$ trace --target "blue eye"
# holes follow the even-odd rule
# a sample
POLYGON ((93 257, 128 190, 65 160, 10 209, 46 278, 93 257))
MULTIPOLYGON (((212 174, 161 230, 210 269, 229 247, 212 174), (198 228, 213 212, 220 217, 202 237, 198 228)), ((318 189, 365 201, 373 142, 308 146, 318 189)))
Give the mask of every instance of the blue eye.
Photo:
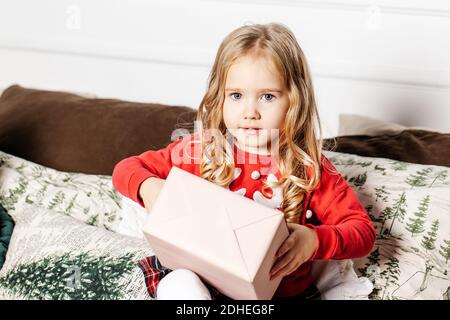
POLYGON ((231 93, 230 96, 233 100, 239 100, 242 96, 242 94, 240 93, 234 92, 236 93, 231 93))
POLYGON ((273 94, 264 94, 263 96, 264 100, 268 102, 272 101, 275 97, 273 94))

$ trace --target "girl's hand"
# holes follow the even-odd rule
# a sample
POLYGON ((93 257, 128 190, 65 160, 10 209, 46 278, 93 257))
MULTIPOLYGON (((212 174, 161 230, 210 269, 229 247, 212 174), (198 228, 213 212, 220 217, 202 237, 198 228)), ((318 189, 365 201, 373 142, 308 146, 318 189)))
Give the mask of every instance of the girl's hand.
POLYGON ((150 212, 153 204, 159 194, 160 191, 164 184, 165 180, 153 177, 145 180, 144 181, 141 185, 139 190, 139 194, 144 203, 146 211, 150 212))
POLYGON ((276 260, 270 272, 271 280, 279 276, 283 277, 293 272, 305 262, 309 260, 316 250, 319 244, 317 235, 315 230, 299 224, 291 223, 287 223, 290 234, 289 236, 279 248, 276 254, 276 260))

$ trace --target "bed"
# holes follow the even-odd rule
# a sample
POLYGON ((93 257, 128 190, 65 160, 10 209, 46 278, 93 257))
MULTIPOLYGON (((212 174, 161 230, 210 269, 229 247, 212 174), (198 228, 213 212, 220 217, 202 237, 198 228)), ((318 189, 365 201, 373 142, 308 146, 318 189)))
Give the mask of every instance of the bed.
MULTIPOLYGON (((0 299, 150 299, 136 260, 154 253, 139 233, 139 219, 144 213, 114 190, 111 183, 111 175, 114 165, 121 159, 151 149, 158 149, 171 142, 171 133, 176 128, 190 132, 194 129, 188 124, 194 119, 195 110, 188 107, 97 98, 68 92, 37 90, 14 85, 7 88, 0 97, 0 299)), ((450 257, 450 133, 423 128, 412 128, 368 118, 359 118, 360 128, 354 126, 356 115, 341 115, 339 131, 344 134, 326 140, 326 155, 349 183, 371 217, 378 234, 375 246, 369 255, 352 261, 351 269, 359 276, 368 279, 374 288, 368 297, 373 300, 402 299, 449 299, 450 280, 448 261, 450 257)), ((345 277, 345 269, 339 275, 345 277)))

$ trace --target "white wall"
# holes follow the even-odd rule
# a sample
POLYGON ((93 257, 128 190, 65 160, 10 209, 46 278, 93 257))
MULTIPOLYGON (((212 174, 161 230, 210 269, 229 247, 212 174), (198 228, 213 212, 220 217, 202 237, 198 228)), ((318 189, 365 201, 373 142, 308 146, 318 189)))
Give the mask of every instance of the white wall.
POLYGON ((156 102, 197 107, 205 90, 207 78, 217 47, 227 33, 244 23, 277 21, 285 24, 294 31, 309 60, 313 74, 319 106, 326 136, 337 134, 338 113, 355 113, 372 116, 406 125, 425 126, 450 131, 450 2, 446 0, 381 0, 377 1, 359 0, 297 1, 256 0, 238 1, 212 0, 72 0, 0 0, 0 88, 15 83, 38 88, 92 92, 101 97, 113 97, 137 101, 156 102))

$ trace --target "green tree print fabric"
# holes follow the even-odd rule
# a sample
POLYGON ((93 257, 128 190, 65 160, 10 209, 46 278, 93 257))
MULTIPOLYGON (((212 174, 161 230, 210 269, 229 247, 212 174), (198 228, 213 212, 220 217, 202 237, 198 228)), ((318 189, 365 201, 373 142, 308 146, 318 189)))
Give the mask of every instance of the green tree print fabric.
POLYGON ((36 207, 50 209, 73 217, 86 223, 115 231, 120 222, 121 201, 122 196, 114 190, 110 176, 94 175, 75 173, 62 172, 33 163, 0 151, 0 203, 14 219, 17 211, 21 209, 24 204, 29 204, 36 207))
POLYGON ((0 299, 72 299, 81 300, 86 299, 93 300, 116 299, 149 299, 143 276, 138 264, 139 259, 153 254, 145 240, 130 237, 111 232, 101 228, 91 226, 59 213, 46 209, 26 205, 15 213, 16 224, 4 265, 0 272, 0 299))
POLYGON ((406 163, 388 159, 363 157, 355 155, 331 152, 325 152, 326 155, 351 186, 371 218, 377 231, 377 240, 370 255, 354 260, 354 265, 359 275, 367 277, 374 283, 374 289, 369 298, 373 299, 448 299, 450 283, 449 267, 450 241, 450 168, 446 167, 406 163))
POLYGON ((7 213, 5 209, 0 205, 0 269, 1 269, 4 263, 10 240, 11 237, 13 232, 14 227, 14 223, 12 219, 7 213))
POLYGON ((87 299, 119 299, 124 297, 123 293, 126 288, 124 284, 119 283, 122 276, 131 272, 135 266, 135 260, 133 254, 127 253, 117 258, 106 255, 99 256, 85 252, 76 255, 65 253, 61 255, 48 256, 41 260, 22 264, 17 266, 2 278, 2 286, 15 293, 31 299, 53 299, 57 300, 66 299, 74 299, 78 300, 87 299))

